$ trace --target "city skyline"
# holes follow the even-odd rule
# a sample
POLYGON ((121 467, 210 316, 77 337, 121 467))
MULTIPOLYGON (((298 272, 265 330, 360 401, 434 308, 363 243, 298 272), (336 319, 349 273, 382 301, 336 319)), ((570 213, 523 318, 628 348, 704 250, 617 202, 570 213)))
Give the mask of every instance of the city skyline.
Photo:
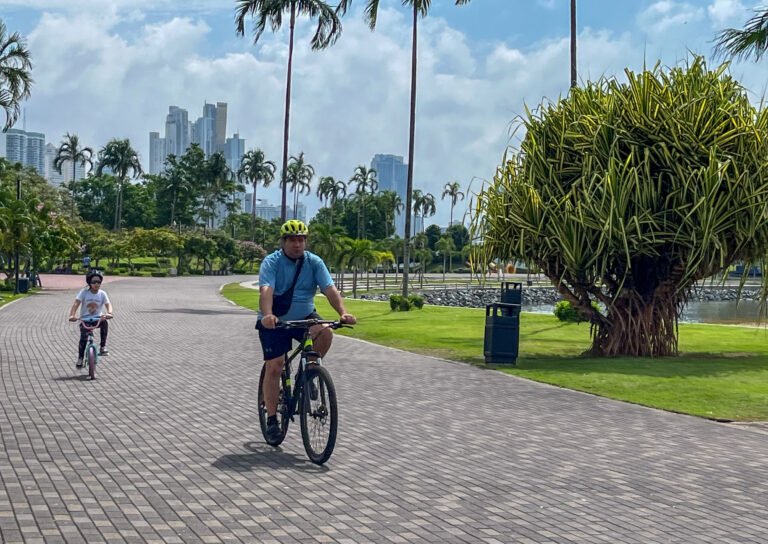
MULTIPOLYGON (((129 137, 147 166, 149 157, 148 131, 165 132, 158 120, 165 119, 168 104, 197 106, 212 97, 228 104, 228 122, 250 148, 260 147, 271 161, 281 164, 287 30, 265 33, 255 47, 250 36, 237 38, 233 26, 234 2, 168 0, 160 4, 143 0, 116 0, 108 4, 94 0, 65 3, 58 0, 0 0, 7 26, 27 37, 34 62, 32 98, 26 104, 28 126, 48 135, 54 143, 66 132, 77 133, 85 144, 98 148, 112 138, 129 137)), ((444 184, 458 180, 464 191, 477 192, 483 180, 491 179, 513 137, 514 119, 546 98, 554 100, 568 92, 569 24, 567 0, 515 2, 508 0, 477 0, 457 8, 452 1, 434 2, 429 15, 420 24, 414 187, 435 194, 439 207, 435 222, 447 225, 449 206, 439 198, 444 184)), ((410 64, 410 19, 398 2, 383 3, 376 32, 371 32, 363 22, 361 2, 343 19, 344 30, 338 42, 327 51, 311 52, 308 41, 314 28, 302 17, 297 22, 289 155, 303 152, 318 174, 348 181, 355 168, 379 153, 407 156, 410 64)), ((697 52, 712 61, 713 37, 723 28, 743 25, 759 2, 739 0, 638 0, 634 2, 578 2, 578 62, 580 83, 604 76, 624 79, 624 69, 640 70, 645 66, 678 64, 697 52)), ((756 104, 765 93, 766 78, 749 62, 732 64, 731 73, 749 89, 756 104)), ((264 197, 278 202, 276 183, 264 190, 264 197)))

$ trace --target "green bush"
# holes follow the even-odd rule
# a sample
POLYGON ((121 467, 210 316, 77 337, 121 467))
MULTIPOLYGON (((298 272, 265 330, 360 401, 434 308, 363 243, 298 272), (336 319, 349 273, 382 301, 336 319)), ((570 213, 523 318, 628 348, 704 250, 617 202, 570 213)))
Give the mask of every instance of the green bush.
POLYGON ((390 307, 392 311, 396 311, 400 309, 400 307, 401 301, 403 297, 401 295, 394 294, 390 295, 389 300, 390 307))
POLYGON ((164 266, 168 266, 171 264, 171 260, 172 259, 163 257, 164 258, 158 258, 157 261, 159 265, 164 266))
MULTIPOLYGON (((555 306, 553 313, 560 321, 567 322, 582 323, 580 322, 588 321, 573 307, 569 301, 565 300, 560 300, 555 306)), ((597 302, 593 301, 591 304, 594 309, 599 311, 599 307, 597 302)))
POLYGON ((169 274, 168 273, 167 271, 161 271, 157 270, 159 271, 152 271, 151 274, 152 277, 165 277, 169 274))
POLYGON ((423 296, 414 294, 408 296, 408 298, 409 304, 418 309, 422 309, 424 304, 424 300, 423 296))

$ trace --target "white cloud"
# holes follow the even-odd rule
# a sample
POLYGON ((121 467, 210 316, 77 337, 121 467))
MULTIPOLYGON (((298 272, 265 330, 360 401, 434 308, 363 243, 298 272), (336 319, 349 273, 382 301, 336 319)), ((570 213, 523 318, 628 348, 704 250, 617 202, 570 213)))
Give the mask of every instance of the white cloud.
POLYGON ((704 9, 686 2, 677 2, 670 0, 659 0, 651 5, 638 16, 638 23, 643 30, 650 35, 659 35, 667 33, 675 29, 680 30, 684 25, 688 25, 692 26, 700 21, 705 17, 705 13, 704 9))
MULTIPOLYGON (((57 143, 66 131, 77 133, 86 144, 100 149, 112 137, 129 137, 147 165, 149 131, 162 131, 169 104, 187 108, 192 121, 200 115, 204 100, 229 104, 228 135, 238 131, 248 148, 259 147, 279 165, 281 160, 283 108, 287 47, 286 32, 266 33, 256 48, 247 37, 221 55, 208 53, 211 44, 232 38, 218 36, 199 14, 183 17, 152 17, 152 24, 127 24, 126 13, 136 21, 149 0, 118 0, 119 11, 44 14, 29 39, 35 62, 33 96, 26 106, 28 129, 45 132, 49 141, 57 143)), ((415 186, 439 196, 445 183, 457 179, 465 188, 474 177, 490 179, 510 139, 510 122, 524 111, 524 104, 534 107, 545 97, 553 100, 567 91, 569 79, 569 36, 515 48, 503 43, 475 46, 466 34, 431 16, 420 27, 415 186)), ((368 164, 375 153, 407 154, 410 80, 410 23, 405 13, 391 9, 382 11, 376 32, 369 31, 357 13, 345 20, 343 37, 329 51, 311 52, 308 45, 313 28, 305 19, 298 24, 294 64, 290 154, 304 153, 319 174, 348 180, 357 164, 368 164)), ((606 30, 585 28, 579 34, 579 80, 615 75, 621 78, 625 65, 640 70, 645 59, 651 67, 660 55, 668 65, 687 55, 686 45, 673 49, 685 20, 706 54, 711 30, 703 10, 684 3, 658 2, 638 17, 648 35, 616 34, 606 30)), ((765 83, 753 70, 745 69, 746 85, 765 83)), ((447 223, 448 206, 439 206, 435 222, 447 223)), ((259 193, 277 203, 276 186, 259 193)), ((314 196, 306 198, 311 211, 319 206, 314 196)))
POLYGON ((744 20, 747 13, 747 9, 740 0, 715 0, 707 8, 708 13, 714 28, 719 29, 740 23, 744 20))

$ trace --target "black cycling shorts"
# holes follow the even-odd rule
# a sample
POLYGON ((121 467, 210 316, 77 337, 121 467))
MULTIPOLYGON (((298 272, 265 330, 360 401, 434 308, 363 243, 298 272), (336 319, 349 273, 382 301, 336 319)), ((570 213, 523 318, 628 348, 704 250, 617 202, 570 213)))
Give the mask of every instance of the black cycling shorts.
MULTIPOLYGON (((304 329, 299 328, 291 329, 266 329, 261 324, 261 319, 257 323, 256 328, 259 332, 259 338, 262 348, 264 360, 268 360, 277 358, 289 352, 292 347, 292 340, 299 342, 303 341, 304 329)), ((320 315, 315 311, 303 319, 321 319, 320 315)))

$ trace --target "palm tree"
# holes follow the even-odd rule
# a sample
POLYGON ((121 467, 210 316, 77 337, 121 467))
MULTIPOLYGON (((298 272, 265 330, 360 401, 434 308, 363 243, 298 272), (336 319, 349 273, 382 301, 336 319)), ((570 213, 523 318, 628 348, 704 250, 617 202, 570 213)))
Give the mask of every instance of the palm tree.
POLYGON ((353 298, 356 298, 357 292, 357 279, 358 273, 361 268, 367 270, 375 260, 376 254, 373 244, 370 240, 361 239, 351 240, 351 241, 342 251, 343 258, 348 265, 353 268, 353 298))
POLYGON ((225 203, 226 199, 235 191, 236 187, 231 170, 227 164, 224 155, 220 152, 216 152, 209 157, 205 162, 205 175, 206 186, 203 192, 203 214, 210 223, 210 227, 214 228, 216 221, 216 203, 225 203))
POLYGON ((257 188, 260 181, 265 188, 270 185, 273 180, 276 167, 273 162, 265 159, 265 154, 259 149, 255 149, 249 151, 243 155, 240 168, 238 170, 237 175, 239 180, 253 185, 252 208, 251 220, 255 223, 257 198, 257 188))
POLYGON ((98 158, 97 175, 101 175, 105 167, 109 169, 115 174, 118 183, 115 210, 115 218, 114 231, 121 229, 123 190, 130 170, 132 178, 140 176, 143 172, 138 154, 131 146, 129 139, 112 139, 98 152, 98 158))
POLYGON ((359 165, 355 170, 353 177, 350 179, 349 184, 356 184, 355 193, 360 196, 360 205, 358 217, 358 236, 363 239, 366 239, 365 228, 365 220, 366 196, 369 194, 374 194, 378 188, 377 173, 375 169, 370 169, 363 165, 359 165))
POLYGON ((317 193, 321 200, 325 199, 329 209, 329 226, 333 227, 333 209, 336 203, 340 198, 342 199, 346 196, 347 188, 346 184, 340 180, 336 180, 332 177, 329 176, 321 178, 317 193))
POLYGON ((748 20, 744 29, 726 29, 718 34, 715 53, 722 56, 740 59, 747 59, 753 56, 755 61, 759 61, 768 50, 768 8, 755 9, 755 15, 748 20))
POLYGON ((62 174, 62 168, 65 162, 72 162, 72 177, 71 181, 72 195, 72 200, 71 217, 74 218, 75 210, 76 169, 78 163, 84 168, 87 163, 92 169, 93 165, 93 150, 89 147, 81 147, 78 135, 67 132, 58 149, 53 162, 53 166, 59 174, 62 174))
POLYGON ((460 184, 457 182, 450 183, 446 183, 442 194, 441 199, 444 200, 446 196, 451 197, 451 205, 450 218, 448 228, 453 224, 453 214, 454 208, 458 200, 464 200, 465 194, 460 191, 460 184))
POLYGON ((236 33, 241 36, 245 34, 245 19, 249 16, 256 18, 253 29, 254 35, 254 44, 256 44, 269 23, 273 31, 277 31, 281 28, 284 14, 289 13, 289 42, 286 85, 282 167, 281 172, 282 193, 281 210, 281 220, 286 221, 287 195, 286 182, 287 172, 292 68, 296 15, 305 15, 318 20, 317 28, 311 42, 312 50, 322 50, 335 43, 341 32, 341 23, 335 10, 325 0, 237 0, 236 19, 236 33))
POLYGON ((430 193, 423 193, 418 189, 413 192, 413 213, 422 217, 422 233, 425 232, 426 217, 430 217, 435 215, 436 211, 435 197, 430 193))
POLYGON ((297 157, 293 155, 290 159, 290 163, 288 166, 286 181, 291 185, 291 189, 294 194, 294 210, 293 217, 298 218, 297 214, 298 196, 304 193, 311 194, 311 181, 315 174, 314 168, 309 164, 305 162, 304 155, 302 151, 297 157))
POLYGON ((5 110, 6 122, 2 131, 5 132, 14 125, 21 113, 21 102, 31 96, 30 88, 33 82, 30 73, 32 69, 31 56, 26 47, 26 41, 16 32, 8 36, 6 26, 0 19, 0 106, 5 110))
POLYGON ((383 199, 385 211, 385 238, 389 238, 389 232, 388 230, 391 222, 393 223, 397 215, 402 212, 404 208, 404 204, 400 196, 396 191, 386 190, 380 193, 380 197, 383 199))
POLYGON ((455 251, 455 245, 453 239, 450 235, 443 235, 437 242, 435 246, 438 251, 443 255, 443 281, 445 281, 446 267, 446 259, 451 260, 452 252, 455 251))
MULTIPOLYGON (((418 22, 419 16, 426 17, 430 8, 431 0, 402 0, 402 4, 412 7, 412 41, 411 64, 411 83, 408 166, 405 209, 406 209, 404 240, 404 262, 408 262, 408 251, 410 237, 411 221, 410 211, 412 207, 411 196, 413 185, 414 152, 415 146, 415 120, 417 69, 418 35, 418 22)), ((377 19, 380 0, 367 0, 365 11, 365 17, 371 29, 375 29, 377 19)), ((336 10, 343 14, 347 11, 353 0, 341 0, 336 10)), ((406 264, 403 276, 403 297, 408 295, 408 268, 406 264)), ((466 4, 471 0, 454 0, 456 5, 466 4)))

